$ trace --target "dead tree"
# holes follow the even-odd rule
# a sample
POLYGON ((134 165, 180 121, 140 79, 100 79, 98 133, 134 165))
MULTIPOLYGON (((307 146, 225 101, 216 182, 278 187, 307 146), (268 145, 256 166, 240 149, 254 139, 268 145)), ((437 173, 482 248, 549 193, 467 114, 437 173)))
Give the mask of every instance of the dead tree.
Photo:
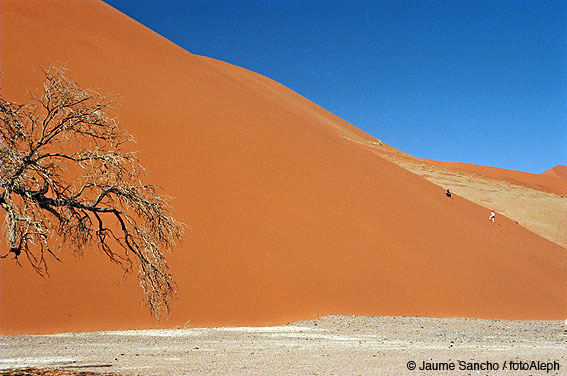
POLYGON ((48 274, 48 257, 58 260, 63 246, 79 255, 89 246, 96 246, 127 272, 137 263, 139 281, 151 311, 157 317, 162 310, 169 311, 169 304, 175 292, 175 285, 163 254, 181 240, 181 224, 169 215, 170 209, 167 197, 158 195, 159 187, 142 184, 141 180, 144 170, 135 154, 123 150, 124 145, 133 141, 131 136, 122 131, 115 120, 107 114, 113 98, 80 87, 77 83, 67 78, 63 68, 51 68, 45 71, 45 80, 42 94, 34 97, 30 104, 15 104, 0 98, 0 205, 5 215, 4 233, 8 248, 0 257, 5 258, 12 254, 18 264, 21 257, 25 256, 35 271, 42 275, 48 274))

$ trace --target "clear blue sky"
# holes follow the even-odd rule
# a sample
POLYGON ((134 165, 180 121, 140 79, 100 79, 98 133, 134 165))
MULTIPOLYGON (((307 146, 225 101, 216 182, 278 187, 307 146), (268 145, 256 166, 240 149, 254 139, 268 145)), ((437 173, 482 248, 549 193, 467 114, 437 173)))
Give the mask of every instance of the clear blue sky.
POLYGON ((104 0, 109 4, 192 53, 215 58, 249 69, 274 79, 370 134, 395 147, 416 156, 444 161, 457 161, 539 173, 558 164, 567 164, 567 2, 562 0, 502 1, 411 1, 235 0, 104 0))

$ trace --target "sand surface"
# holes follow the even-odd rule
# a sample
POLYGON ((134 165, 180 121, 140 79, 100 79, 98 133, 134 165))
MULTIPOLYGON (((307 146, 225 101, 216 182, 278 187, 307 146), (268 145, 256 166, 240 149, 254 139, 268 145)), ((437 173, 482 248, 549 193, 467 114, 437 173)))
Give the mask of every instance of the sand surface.
POLYGON ((558 176, 547 176, 543 178, 537 175, 480 166, 457 167, 461 164, 452 164, 433 161, 427 161, 409 157, 393 157, 392 160, 396 163, 444 189, 449 189, 455 195, 461 196, 486 208, 488 212, 493 209, 498 216, 502 215, 513 220, 522 226, 547 239, 567 248, 567 228, 566 224, 567 212, 567 180, 558 176), (510 175, 520 177, 515 179, 510 175))
MULTIPOLYGON (((524 172, 462 163, 442 162, 417 158, 376 140, 357 140, 346 137, 345 138, 423 178, 445 190, 449 189, 454 195, 462 197, 486 208, 488 214, 492 209, 498 214, 510 219, 533 232, 567 249, 567 227, 564 222, 567 217, 567 178, 564 176, 567 166, 558 165, 538 175, 524 172)), ((445 217, 448 222, 455 218, 445 217)))
POLYGON ((567 165, 558 165, 556 166, 555 166, 550 169, 543 172, 542 175, 547 175, 564 179, 567 179, 567 165))
POLYGON ((10 368, 27 367, 71 369, 109 373, 116 372, 128 375, 323 375, 479 375, 565 375, 567 371, 567 327, 561 321, 495 321, 468 319, 440 319, 409 317, 375 317, 331 316, 312 321, 303 321, 281 326, 124 331, 114 332, 68 333, 54 335, 2 337, 2 356, 0 367, 5 371, 10 368), (509 362, 527 361, 558 362, 560 369, 549 373, 542 371, 523 372, 503 370, 504 362, 509 362), (413 360, 419 368, 423 362, 455 363, 456 370, 452 372, 408 370, 407 363, 413 360), (499 371, 459 371, 460 361, 479 364, 489 362, 499 366, 499 371))
POLYGON ((492 179, 481 176, 474 176, 452 172, 446 169, 440 168, 436 172, 423 174, 427 179, 450 190, 455 194, 466 198, 485 207, 489 210, 493 210, 499 215, 505 216, 515 221, 522 226, 562 246, 567 248, 567 227, 564 222, 567 217, 567 198, 553 193, 544 192, 505 181, 492 179))

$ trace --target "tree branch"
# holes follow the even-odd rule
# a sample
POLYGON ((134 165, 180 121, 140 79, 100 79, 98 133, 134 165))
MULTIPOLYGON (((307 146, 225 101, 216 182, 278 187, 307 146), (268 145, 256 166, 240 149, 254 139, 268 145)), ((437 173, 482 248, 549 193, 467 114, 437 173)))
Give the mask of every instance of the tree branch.
POLYGON ((26 105, 7 102, 0 97, 0 205, 4 210, 9 251, 0 257, 4 259, 10 254, 15 254, 16 263, 23 252, 34 269, 41 275, 47 274, 47 254, 58 260, 57 249, 51 247, 54 236, 80 253, 88 246, 97 245, 110 259, 129 271, 134 260, 138 263, 140 284, 144 290, 149 308, 157 316, 161 310, 167 310, 176 289, 163 254, 180 242, 183 225, 169 215, 170 207, 167 200, 157 194, 158 187, 141 184, 140 173, 145 171, 134 154, 122 151, 121 147, 134 139, 121 130, 117 123, 107 113, 113 100, 90 90, 81 89, 77 83, 66 78, 64 68, 52 68, 44 71, 46 79, 43 95, 26 105), (108 223, 113 217, 116 221, 116 234, 108 223))

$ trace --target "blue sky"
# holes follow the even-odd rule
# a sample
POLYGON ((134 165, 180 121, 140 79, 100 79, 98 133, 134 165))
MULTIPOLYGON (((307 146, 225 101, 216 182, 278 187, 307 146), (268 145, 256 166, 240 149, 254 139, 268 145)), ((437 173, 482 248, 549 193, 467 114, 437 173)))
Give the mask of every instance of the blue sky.
POLYGON ((444 161, 457 161, 539 173, 558 164, 567 164, 567 1, 542 1, 403 1, 237 0, 104 0, 109 4, 192 53, 219 59, 260 73, 281 83, 370 134, 393 146, 414 156, 444 161))

